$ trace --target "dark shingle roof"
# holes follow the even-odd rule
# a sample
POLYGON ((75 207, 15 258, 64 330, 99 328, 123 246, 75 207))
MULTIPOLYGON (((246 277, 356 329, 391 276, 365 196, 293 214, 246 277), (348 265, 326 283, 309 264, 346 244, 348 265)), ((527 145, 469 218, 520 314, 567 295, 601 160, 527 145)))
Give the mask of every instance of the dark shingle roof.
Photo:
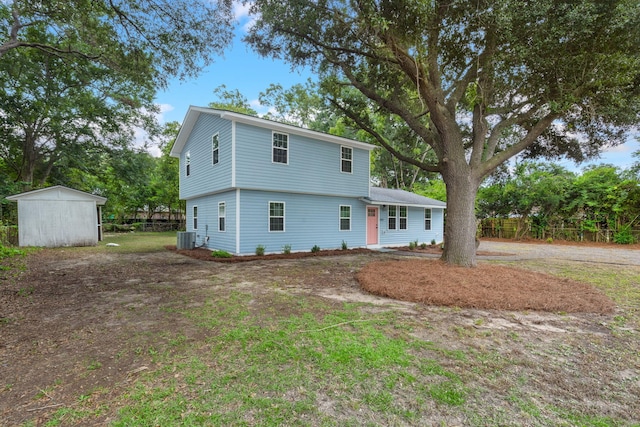
POLYGON ((441 201, 422 196, 414 193, 402 190, 374 187, 370 187, 370 196, 364 200, 376 204, 391 204, 406 205, 430 207, 446 208, 446 203, 441 201))

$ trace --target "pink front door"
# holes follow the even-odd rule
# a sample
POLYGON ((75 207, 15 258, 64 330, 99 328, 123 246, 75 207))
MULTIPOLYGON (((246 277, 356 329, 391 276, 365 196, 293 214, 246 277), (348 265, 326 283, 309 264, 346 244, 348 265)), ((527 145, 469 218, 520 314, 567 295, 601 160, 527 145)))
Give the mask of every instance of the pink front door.
POLYGON ((378 208, 374 207, 367 207, 367 245, 374 245, 378 244, 378 208))

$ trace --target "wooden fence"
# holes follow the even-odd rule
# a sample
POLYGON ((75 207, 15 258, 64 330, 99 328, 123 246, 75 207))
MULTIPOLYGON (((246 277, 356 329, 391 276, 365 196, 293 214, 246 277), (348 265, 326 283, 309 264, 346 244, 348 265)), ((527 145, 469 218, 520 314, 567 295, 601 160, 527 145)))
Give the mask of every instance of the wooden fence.
MULTIPOLYGON (((602 242, 613 242, 615 234, 618 230, 610 229, 599 229, 595 231, 589 231, 576 227, 552 226, 533 229, 530 223, 524 222, 517 218, 498 219, 494 218, 482 220, 478 227, 478 237, 493 238, 516 239, 537 239, 544 240, 551 239, 556 240, 579 241, 602 242)), ((637 241, 640 241, 640 228, 632 228, 631 231, 637 241)))

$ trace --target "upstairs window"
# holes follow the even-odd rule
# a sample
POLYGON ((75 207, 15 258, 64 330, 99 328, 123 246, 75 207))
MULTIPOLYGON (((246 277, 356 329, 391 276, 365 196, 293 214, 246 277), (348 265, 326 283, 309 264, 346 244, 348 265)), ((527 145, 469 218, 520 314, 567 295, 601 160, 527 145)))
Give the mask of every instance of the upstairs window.
POLYGON ((220 202, 218 205, 218 222, 219 230, 217 231, 224 232, 225 230, 226 208, 226 206, 225 202, 220 202))
POLYGON ((219 136, 220 135, 216 134, 212 136, 212 164, 215 165, 219 162, 219 136))
POLYGON ((353 148, 341 146, 341 172, 348 173, 352 173, 353 148))
POLYGON ((350 228, 351 222, 351 206, 347 205, 341 205, 340 208, 340 231, 350 231, 351 227, 350 228))
POLYGON ((190 152, 187 152, 185 155, 185 172, 186 176, 190 176, 190 152))
POLYGON ((273 134, 272 147, 272 162, 277 163, 288 164, 288 135, 274 132, 273 134))
POLYGON ((274 232, 285 231, 285 206, 284 202, 269 202, 269 231, 274 232))
POLYGON ((198 216, 198 208, 197 206, 193 206, 193 229, 196 230, 197 230, 198 222, 197 218, 198 216))
POLYGON ((425 226, 425 230, 428 231, 432 230, 431 229, 432 210, 428 208, 427 207, 424 211, 425 226))

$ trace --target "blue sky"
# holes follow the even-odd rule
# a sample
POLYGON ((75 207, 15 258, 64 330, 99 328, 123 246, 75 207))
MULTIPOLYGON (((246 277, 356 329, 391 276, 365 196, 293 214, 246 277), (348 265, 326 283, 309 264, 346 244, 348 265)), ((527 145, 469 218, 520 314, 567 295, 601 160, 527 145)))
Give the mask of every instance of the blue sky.
MULTIPOLYGON (((160 118, 161 122, 182 121, 190 105, 205 106, 216 99, 213 90, 220 85, 226 85, 228 90, 238 89, 251 103, 260 114, 267 111, 258 104, 258 96, 273 83, 278 83, 286 89, 297 83, 303 83, 314 75, 308 70, 292 70, 289 64, 268 58, 262 58, 242 43, 241 39, 251 22, 244 7, 237 5, 235 12, 239 23, 236 36, 232 46, 228 48, 223 57, 216 58, 214 63, 205 69, 198 78, 185 82, 175 81, 164 91, 158 94, 156 100, 162 111, 160 118)), ((630 166, 637 160, 632 157, 632 152, 640 150, 640 145, 634 136, 630 135, 626 144, 608 150, 602 153, 601 158, 590 163, 611 163, 624 169, 630 166)), ((568 169, 578 171, 586 165, 576 165, 571 161, 556 162, 568 169)))

